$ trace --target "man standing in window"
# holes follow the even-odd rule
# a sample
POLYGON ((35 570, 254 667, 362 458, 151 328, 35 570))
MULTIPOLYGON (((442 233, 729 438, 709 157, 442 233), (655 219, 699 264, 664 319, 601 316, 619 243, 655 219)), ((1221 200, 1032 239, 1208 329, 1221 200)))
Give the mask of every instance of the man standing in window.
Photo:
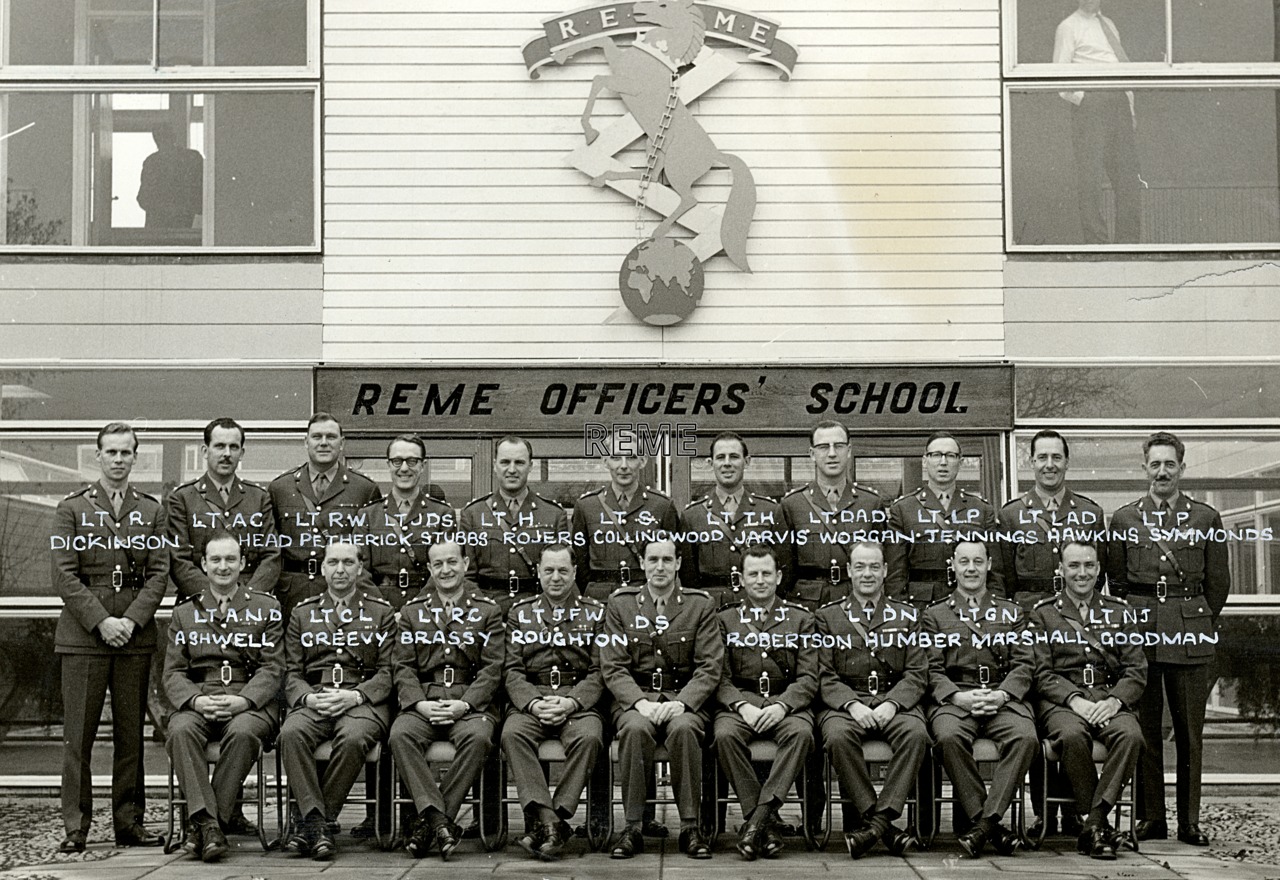
MULTIPOLYGON (((1072 136, 1077 175, 1077 196, 1085 244, 1130 243, 1140 241, 1141 215, 1139 163, 1135 139, 1136 120, 1132 92, 1092 89, 1060 93, 1061 97, 1072 105, 1072 136), (1104 178, 1110 182, 1115 204, 1115 238, 1109 235, 1103 211, 1104 178)), ((1053 64, 1101 64, 1130 62, 1114 22, 1100 13, 1101 0, 1080 0, 1078 9, 1060 23, 1056 31, 1053 64)))
POLYGON ((1116 511, 1112 518, 1106 568, 1112 592, 1134 606, 1148 632, 1160 635, 1160 644, 1145 649, 1148 663, 1147 686, 1137 709, 1146 745, 1140 760, 1138 776, 1137 836, 1140 840, 1168 838, 1163 777, 1162 716, 1167 692, 1177 751, 1176 790, 1179 841, 1197 846, 1208 846, 1209 840, 1199 827, 1203 729, 1209 688, 1208 665, 1213 659, 1217 620, 1231 588, 1227 544, 1211 537, 1222 533, 1223 523, 1217 510, 1178 491, 1185 468, 1185 446, 1176 435, 1158 431, 1143 442, 1144 467, 1151 486, 1147 494, 1116 511))
POLYGON ((174 129, 167 124, 157 127, 152 134, 157 150, 143 161, 137 201, 146 213, 145 228, 191 229, 197 216, 201 214, 203 202, 203 158, 200 153, 183 145, 174 129))

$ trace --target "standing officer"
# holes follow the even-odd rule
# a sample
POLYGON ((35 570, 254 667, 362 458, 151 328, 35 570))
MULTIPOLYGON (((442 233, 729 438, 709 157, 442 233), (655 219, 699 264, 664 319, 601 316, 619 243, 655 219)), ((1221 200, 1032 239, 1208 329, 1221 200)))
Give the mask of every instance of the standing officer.
POLYGON ((653 767, 656 742, 664 741, 670 757, 671 775, 681 821, 679 846, 691 858, 711 858, 710 847, 699 826, 702 761, 710 704, 721 679, 724 647, 712 598, 704 592, 683 588, 678 582, 679 555, 673 540, 656 540, 645 543, 643 561, 646 583, 617 589, 606 604, 606 634, 611 637, 600 654, 603 679, 614 699, 613 716, 619 747, 619 762, 626 824, 611 847, 611 858, 625 859, 643 851, 642 823, 645 803, 645 781, 653 767), (625 636, 625 644, 616 644, 614 636, 625 636))
POLYGON ((397 642, 395 679, 399 711, 391 730, 390 745, 402 780, 406 784, 420 818, 405 845, 410 855, 420 859, 436 844, 444 861, 458 844, 460 833, 454 822, 464 796, 478 777, 492 746, 499 713, 496 701, 504 660, 503 623, 498 603, 478 592, 466 576, 469 560, 455 541, 433 542, 428 551, 432 579, 424 590, 402 608, 397 642), (442 791, 425 757, 430 745, 448 739, 457 751, 448 771, 442 791))
POLYGON ((480 592, 499 604, 504 615, 519 593, 534 594, 538 591, 537 564, 542 548, 549 544, 571 540, 568 515, 555 501, 531 491, 528 482, 533 460, 531 443, 522 437, 507 435, 495 442, 493 472, 497 488, 491 494, 474 499, 461 510, 460 531, 467 544, 466 553, 472 559, 480 592))
MULTIPOLYGON (((885 586, 888 595, 922 608, 945 597, 951 592, 946 572, 954 537, 941 536, 940 532, 995 529, 998 523, 994 509, 983 497, 956 486, 962 461, 960 442, 948 432, 936 432, 928 438, 922 460, 927 482, 914 492, 902 496, 889 505, 889 527, 912 540, 888 542, 885 549, 888 568, 885 586)), ((987 586, 999 594, 1002 590, 999 570, 992 570, 987 586)))
POLYGON ((187 837, 182 849, 205 862, 215 861, 228 850, 223 830, 231 823, 240 789, 264 742, 272 738, 280 717, 277 698, 284 670, 283 641, 284 625, 279 603, 270 594, 241 587, 239 580, 247 564, 237 535, 217 527, 206 536, 202 565, 206 573, 206 588, 174 607, 164 675, 165 694, 177 709, 170 722, 166 746, 188 808, 187 837), (210 782, 205 754, 207 743, 215 740, 221 743, 220 757, 210 782))
POLYGON ((351 535, 355 528, 354 518, 358 511, 381 497, 380 489, 368 477, 350 470, 342 458, 344 439, 341 426, 333 416, 324 412, 317 412, 309 420, 305 442, 309 462, 274 478, 268 489, 282 543, 282 571, 277 591, 286 619, 290 619, 292 610, 302 600, 316 595, 324 589, 320 568, 327 544, 334 538, 351 535))
POLYGON ((1160 645, 1146 648, 1149 681, 1138 710, 1146 745, 1138 770, 1138 839, 1166 839, 1162 722, 1165 692, 1169 703, 1177 753, 1177 840, 1196 846, 1208 846, 1209 840, 1199 826, 1203 728, 1209 688, 1208 665, 1213 658, 1218 616, 1226 603, 1230 587, 1227 545, 1213 536, 1222 534, 1222 520, 1217 510, 1178 491, 1185 468, 1185 444, 1170 432, 1150 434, 1143 445, 1145 471, 1150 482, 1150 492, 1113 513, 1106 569, 1112 592, 1147 614, 1146 628, 1162 637, 1160 645), (1165 644, 1166 637, 1182 643, 1165 644))
POLYGON ((281 757, 304 822, 287 837, 285 847, 320 860, 332 859, 337 852, 332 826, 371 749, 387 732, 390 713, 388 701, 392 686, 392 663, 395 634, 395 616, 391 606, 375 594, 356 589, 362 568, 358 550, 351 542, 338 540, 326 546, 321 572, 328 589, 299 603, 290 617, 286 639, 286 674, 284 692, 289 711, 280 731, 281 757), (332 739, 332 756, 321 779, 314 756, 319 744, 332 739))
POLYGON ((815 479, 806 485, 789 491, 781 501, 788 531, 794 536, 792 556, 794 581, 788 597, 812 610, 846 595, 848 591, 847 570, 849 545, 861 540, 875 540, 886 527, 884 501, 876 490, 853 482, 849 477, 852 455, 847 429, 837 421, 822 421, 811 430, 810 456, 815 465, 815 479), (803 531, 805 539, 798 538, 803 531))
POLYGON ((949 597, 930 606, 923 614, 922 628, 930 637, 930 695, 935 705, 929 717, 932 734, 963 813, 974 825, 958 839, 967 856, 977 858, 988 841, 1002 855, 1014 855, 1019 838, 999 822, 1036 754, 1038 743, 1031 709, 1023 700, 1033 681, 1033 651, 1021 638, 1027 618, 1019 606, 996 595, 986 585, 991 563, 983 541, 962 539, 956 546, 951 562, 957 588, 949 597), (984 786, 972 751, 974 742, 980 735, 994 740, 1001 754, 989 792, 984 786))
POLYGON ((635 453, 635 436, 627 434, 612 434, 604 440, 611 452, 603 461, 610 474, 610 484, 582 494, 573 508, 572 527, 575 536, 574 559, 580 593, 603 602, 614 589, 639 581, 642 575, 642 544, 639 533, 659 529, 671 532, 679 528, 679 516, 669 498, 662 493, 638 483, 648 459, 635 453))
POLYGON ((376 501, 359 511, 365 522, 369 573, 375 586, 397 612, 425 586, 430 576, 427 549, 432 542, 457 530, 457 514, 447 502, 431 494, 431 489, 425 482, 426 446, 420 437, 403 433, 389 442, 386 454, 392 485, 390 496, 376 501))
POLYGON ((504 678, 510 705, 502 729, 501 744, 509 762, 526 819, 526 834, 517 841, 526 851, 544 860, 556 860, 571 832, 567 822, 576 813, 583 791, 603 746, 603 724, 599 706, 604 690, 599 665, 598 637, 603 633, 604 605, 578 593, 570 546, 555 543, 542 550, 539 569, 542 595, 517 602, 509 612, 507 623, 509 637, 504 678), (553 798, 537 756, 539 743, 558 737, 567 754, 553 798))
POLYGON ((827 708, 820 716, 822 740, 839 779, 842 796, 858 810, 856 822, 845 812, 845 841, 851 857, 858 858, 870 850, 878 838, 897 857, 921 845, 914 829, 902 830, 891 823, 901 815, 928 748, 929 739, 920 703, 928 684, 928 658, 918 639, 918 609, 884 596, 885 567, 883 547, 875 543, 859 543, 850 549, 849 569, 852 585, 848 597, 820 608, 818 618, 821 699, 827 708), (869 737, 883 739, 893 750, 881 791, 877 796, 866 767, 862 742, 869 737))
POLYGON ((681 582, 686 586, 701 589, 711 594, 718 607, 743 601, 742 573, 743 553, 748 546, 761 543, 773 545, 782 585, 790 582, 789 565, 790 545, 776 542, 772 537, 785 530, 785 515, 780 504, 771 498, 748 491, 742 481, 750 460, 746 443, 740 435, 729 431, 718 434, 712 441, 709 461, 717 484, 712 492, 691 502, 680 515, 680 530, 700 537, 689 541, 682 548, 681 582), (711 536, 711 540, 701 540, 703 535, 711 536))
POLYGON ((800 642, 802 637, 813 638, 814 616, 801 605, 785 602, 776 595, 782 576, 775 549, 756 545, 742 553, 743 600, 718 612, 726 643, 723 674, 716 696, 721 708, 715 716, 714 733, 719 760, 739 798, 744 820, 736 848, 748 862, 760 855, 772 858, 784 847, 777 829, 778 809, 814 747, 814 721, 810 707, 818 688, 818 661, 816 652, 800 642), (762 786, 750 757, 750 741, 770 738, 777 746, 777 754, 762 786))
POLYGON ((170 555, 164 539, 165 518, 158 499, 136 490, 129 482, 139 442, 131 426, 115 421, 98 431, 96 458, 102 473, 99 481, 66 497, 57 505, 52 545, 53 583, 64 603, 55 632, 55 651, 60 655, 64 721, 64 754, 61 786, 62 812, 66 835, 59 848, 63 853, 83 852, 92 816, 91 753, 108 687, 111 693, 113 741, 112 804, 115 842, 124 846, 160 846, 164 840, 141 825, 144 808, 142 741, 151 657, 158 644, 153 616, 166 591, 170 555))
POLYGON ((1147 663, 1142 649, 1122 638, 1133 630, 1127 619, 1132 613, 1125 601, 1095 591, 1101 568, 1095 546, 1074 540, 1063 547, 1061 566, 1064 588, 1059 596, 1043 599, 1032 612, 1030 626, 1050 637, 1034 644, 1038 722, 1061 757, 1061 764, 1075 794, 1077 815, 1087 815, 1079 841, 1080 852, 1098 859, 1115 858, 1120 837, 1106 819, 1134 771, 1142 748, 1142 733, 1134 711, 1145 688, 1147 663), (1099 782, 1092 755, 1092 741, 1097 738, 1109 749, 1099 782))

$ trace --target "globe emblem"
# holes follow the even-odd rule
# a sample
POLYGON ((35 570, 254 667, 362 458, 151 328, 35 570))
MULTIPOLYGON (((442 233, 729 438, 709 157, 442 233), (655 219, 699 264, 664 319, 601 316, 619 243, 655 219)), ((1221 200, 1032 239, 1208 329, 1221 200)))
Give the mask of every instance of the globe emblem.
POLYGON ((652 326, 669 326, 678 323, 691 315, 703 295, 704 271, 701 263, 689 247, 675 239, 664 237, 642 241, 624 257, 619 276, 619 288, 624 304, 637 317, 652 326))

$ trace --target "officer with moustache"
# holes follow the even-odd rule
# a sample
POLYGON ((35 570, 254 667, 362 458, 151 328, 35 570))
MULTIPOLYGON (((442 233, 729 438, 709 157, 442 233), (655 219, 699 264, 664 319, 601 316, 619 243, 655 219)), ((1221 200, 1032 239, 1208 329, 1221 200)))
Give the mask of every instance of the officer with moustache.
POLYGON ((534 594, 538 591, 537 564, 542 548, 549 544, 570 540, 569 517, 555 501, 529 490, 528 479, 533 463, 532 444, 522 437, 507 435, 495 442, 493 471, 496 490, 488 495, 474 499, 462 509, 459 520, 461 533, 467 544, 465 550, 472 561, 480 592, 499 604, 503 616, 519 594, 534 594))
POLYGON ((65 838, 60 845, 61 853, 83 852, 92 817, 91 754, 107 690, 111 691, 113 747, 111 804, 117 846, 160 846, 164 838, 147 830, 140 822, 145 811, 142 745, 151 658, 158 644, 154 615, 166 591, 170 555, 164 544, 165 514, 158 499, 139 491, 128 481, 136 459, 138 437, 128 424, 113 421, 99 431, 95 445, 102 479, 62 499, 55 512, 52 539, 52 579, 63 605, 55 632, 55 652, 60 655, 64 722, 64 748, 61 789, 65 838))
POLYGON ((745 821, 736 847, 745 860, 776 857, 783 847, 777 811, 814 747, 814 721, 810 706, 818 687, 818 661, 816 652, 801 643, 801 637, 814 635, 814 616, 801 605, 785 602, 776 595, 782 576, 774 548, 756 545, 742 553, 743 600, 718 612, 725 641, 724 670, 716 695, 720 708, 715 716, 714 733, 719 760, 739 799, 745 821), (756 739, 771 739, 777 746, 776 757, 762 786, 750 757, 750 742, 756 739))
POLYGON ((750 462, 746 441, 733 431, 719 433, 712 441, 709 460, 717 484, 710 493, 689 503, 680 516, 680 529, 687 533, 712 536, 712 541, 690 540, 682 549, 681 583, 687 586, 701 589, 711 594, 718 607, 743 601, 742 568, 744 550, 755 544, 767 544, 774 547, 782 585, 790 582, 789 564, 790 544, 777 542, 773 536, 785 530, 785 515, 780 504, 771 498, 751 492, 744 486, 743 479, 750 462))
POLYGON ((1166 839, 1162 720, 1167 693, 1177 752, 1177 840, 1194 846, 1208 846, 1209 839, 1199 826, 1203 728, 1210 683, 1207 666, 1213 660, 1218 618, 1230 592, 1228 548, 1222 539, 1223 520, 1215 509, 1180 492, 1179 485, 1185 470, 1185 445, 1168 431, 1151 434, 1143 444, 1144 466, 1151 487, 1147 494, 1112 514, 1106 569, 1112 592, 1146 613, 1146 630, 1162 637, 1160 645, 1145 648, 1148 665, 1148 685, 1137 709, 1146 744, 1138 767, 1138 839, 1166 839))
POLYGON ((597 639, 603 632, 604 605, 578 593, 571 549, 567 544, 552 544, 543 550, 538 571, 543 594, 514 603, 507 620, 508 642, 504 678, 510 704, 501 732, 501 745, 512 771, 526 820, 526 833, 516 842, 530 854, 548 862, 557 859, 571 833, 568 821, 576 812, 585 787, 603 747, 604 736, 600 705, 604 692, 597 639), (559 738, 567 755, 553 797, 536 753, 542 741, 559 738))
POLYGON ((986 585, 991 563, 983 541, 962 539, 955 547, 951 565, 957 586, 950 596, 930 606, 923 614, 922 628, 929 636, 930 696, 934 705, 929 714, 931 731, 958 800, 958 808, 974 824, 958 838, 965 855, 976 859, 989 841, 1000 855, 1014 855, 1019 837, 999 823, 1036 754, 1038 743, 1031 709, 1023 700, 1032 685, 1034 666, 1032 649, 1021 641, 1027 618, 1019 606, 994 594, 986 585), (985 787, 973 755, 973 742, 981 735, 995 741, 1001 755, 989 790, 985 787))
POLYGON ((1085 542, 1069 542, 1062 548, 1061 569, 1064 586, 1059 596, 1043 599, 1032 612, 1030 626, 1050 637, 1034 645, 1038 722, 1061 757, 1061 764, 1076 799, 1075 812, 1084 819, 1078 843, 1080 852, 1097 859, 1113 859, 1124 838, 1108 823, 1108 816, 1134 772, 1142 747, 1142 733, 1134 711, 1145 689, 1147 663, 1142 648, 1124 639, 1133 629, 1125 624, 1130 608, 1123 600, 1101 594, 1095 590, 1101 569, 1096 548, 1085 542), (1099 740, 1109 749, 1099 780, 1092 756, 1092 741, 1099 740))
POLYGON ((392 668, 396 626, 393 608, 376 594, 356 589, 362 570, 357 546, 341 539, 326 546, 321 572, 327 589, 299 603, 289 619, 286 638, 285 702, 289 709, 280 733, 281 757, 303 821, 286 836, 285 847, 322 861, 334 858, 337 850, 332 826, 371 749, 386 735, 390 718, 388 701, 392 688, 392 668), (332 756, 321 778, 314 757, 318 746, 332 739, 332 756))
MULTIPOLYGON (((952 531, 993 530, 998 526, 994 508, 982 496, 956 486, 963 457, 959 442, 952 434, 939 431, 928 438, 922 460, 927 482, 914 492, 901 496, 888 507, 890 530, 911 539, 889 542, 885 548, 888 571, 885 588, 890 596, 922 608, 947 596, 951 591, 947 578, 948 562, 955 537, 930 536, 930 531, 952 531)), ((992 570, 988 575, 987 588, 999 595, 1004 594, 1000 571, 992 570)))
POLYGON ((279 713, 277 697, 284 671, 284 624, 279 603, 268 593, 250 590, 239 583, 247 565, 237 536, 219 527, 210 532, 204 546, 205 588, 174 608, 164 674, 165 692, 177 710, 170 721, 166 747, 188 807, 188 825, 183 850, 204 862, 216 861, 228 850, 224 831, 235 814, 238 793, 264 742, 269 741, 277 728, 279 713), (220 756, 210 781, 204 752, 208 742, 220 742, 220 756))
POLYGON ((787 529, 791 534, 806 533, 807 540, 793 539, 792 554, 794 580, 787 597, 812 610, 848 595, 847 571, 849 540, 875 540, 886 527, 884 501, 876 490, 853 482, 849 476, 852 463, 852 452, 847 429, 837 421, 822 421, 812 428, 809 452, 815 466, 815 479, 806 485, 789 491, 781 501, 787 529))
POLYGON ((418 812, 418 820, 405 845, 411 857, 420 858, 435 846, 445 862, 459 843, 460 832, 454 822, 462 800, 480 773, 492 747, 499 714, 497 699, 502 677, 505 647, 502 616, 498 604, 478 591, 466 577, 469 561, 456 541, 432 543, 428 551, 431 579, 426 588, 402 608, 397 639, 395 681, 399 712, 391 728, 390 745, 400 775, 418 812), (441 789, 425 757, 431 743, 448 739, 457 750, 441 789))
POLYGON ((276 526, 282 540, 281 573, 277 591, 286 619, 290 619, 292 610, 298 603, 321 592, 325 585, 320 571, 327 544, 336 538, 350 536, 356 528, 354 518, 360 510, 381 497, 379 487, 367 477, 349 469, 342 457, 344 439, 341 426, 333 416, 324 412, 317 412, 309 419, 305 442, 309 462, 275 478, 267 488, 276 517, 276 526))
POLYGON ((916 637, 918 611, 909 605, 886 597, 883 588, 886 570, 883 548, 877 543, 861 543, 850 548, 849 569, 852 585, 848 597, 819 609, 816 624, 823 643, 819 650, 820 692, 825 709, 820 716, 822 740, 839 779, 842 796, 856 808, 856 818, 845 811, 845 842, 851 858, 859 858, 881 840, 890 852, 899 857, 921 844, 914 829, 903 830, 892 823, 901 815, 928 748, 929 738, 920 704, 928 683, 928 658, 916 637), (893 748, 884 783, 877 796, 866 766, 862 743, 868 738, 882 739, 893 748), (849 641, 850 648, 831 646, 836 639, 849 641))
POLYGON ((572 525, 574 536, 574 559, 580 593, 603 602, 616 588, 638 582, 643 578, 641 533, 661 529, 669 533, 679 528, 679 515, 667 495, 639 484, 648 459, 636 453, 636 439, 633 434, 610 434, 605 440, 610 453, 602 459, 611 476, 609 485, 584 493, 574 506, 572 525))

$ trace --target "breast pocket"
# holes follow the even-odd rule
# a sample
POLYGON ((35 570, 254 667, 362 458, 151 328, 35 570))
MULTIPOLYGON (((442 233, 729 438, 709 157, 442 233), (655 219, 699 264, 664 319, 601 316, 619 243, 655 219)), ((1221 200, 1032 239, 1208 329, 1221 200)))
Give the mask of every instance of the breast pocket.
POLYGON ((1193 657, 1211 656, 1214 652, 1214 644, 1216 637, 1212 614, 1206 601, 1201 597, 1190 597, 1182 602, 1182 611, 1185 645, 1188 656, 1193 657))

